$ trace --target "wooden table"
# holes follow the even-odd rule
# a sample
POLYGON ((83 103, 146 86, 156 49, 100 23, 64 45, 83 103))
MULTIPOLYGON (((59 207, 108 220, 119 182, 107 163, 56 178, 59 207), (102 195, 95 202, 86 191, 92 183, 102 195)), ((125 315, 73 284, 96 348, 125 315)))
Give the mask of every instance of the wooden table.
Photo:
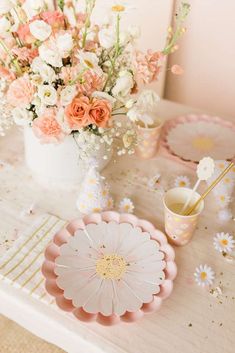
MULTIPOLYGON (((213 248, 213 237, 216 232, 223 231, 234 233, 235 222, 232 221, 224 225, 218 224, 212 196, 206 202, 206 206, 193 240, 186 246, 176 249, 176 260, 178 267, 178 274, 172 295, 164 304, 159 312, 146 316, 138 322, 130 325, 122 324, 118 326, 107 328, 94 323, 86 324, 76 321, 72 315, 63 313, 53 305, 48 306, 40 302, 3 282, 0 283, 0 312, 40 337, 59 346, 70 353, 216 353, 233 353, 235 348, 235 277, 234 264, 229 263, 213 248), (221 283, 223 290, 221 298, 215 298, 208 291, 197 286, 192 279, 195 267, 202 263, 212 266, 216 273, 215 287, 221 283)), ((33 181, 23 163, 23 154, 22 133, 14 131, 0 140, 0 160, 8 164, 0 163, 0 242, 11 245, 18 231, 28 226, 40 213, 49 212, 65 219, 71 219, 78 216, 75 206, 76 192, 45 191, 33 181), (35 203, 35 215, 22 216, 22 211, 32 203, 35 203)), ((162 196, 160 192, 151 192, 144 181, 159 171, 166 188, 170 188, 176 175, 189 175, 193 183, 195 176, 191 169, 159 156, 151 161, 143 161, 133 156, 121 158, 116 164, 110 164, 104 173, 110 182, 113 193, 117 201, 126 196, 132 198, 136 207, 135 214, 151 221, 159 228, 163 230, 163 217, 162 196)), ((168 118, 184 113, 197 112, 197 110, 163 100, 160 107, 160 113, 163 117, 168 118)))

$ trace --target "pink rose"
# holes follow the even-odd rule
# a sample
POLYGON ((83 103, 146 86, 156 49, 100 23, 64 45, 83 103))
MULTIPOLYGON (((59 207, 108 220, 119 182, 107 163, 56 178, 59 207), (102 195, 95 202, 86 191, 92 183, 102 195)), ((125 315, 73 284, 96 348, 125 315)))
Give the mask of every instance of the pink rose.
POLYGON ((89 113, 90 109, 90 102, 88 97, 82 96, 80 97, 75 97, 72 102, 68 105, 65 111, 65 116, 66 114, 67 121, 71 129, 79 129, 88 125, 91 124, 90 119, 89 113))
POLYGON ((53 29, 60 29, 64 28, 65 21, 65 17, 63 13, 59 11, 48 11, 44 12, 40 15, 41 19, 47 23, 47 24, 51 25, 53 29))
POLYGON ((57 143, 61 141, 62 141, 65 136, 65 134, 62 129, 60 125, 56 119, 56 109, 52 108, 48 108, 40 117, 33 120, 33 124, 32 127, 34 132, 36 136, 40 139, 41 143, 57 143))
POLYGON ((29 77, 27 74, 17 79, 10 84, 7 94, 7 99, 9 103, 10 104, 15 107, 24 107, 28 105, 28 104, 32 102, 35 91, 35 87, 32 84, 29 79, 29 77))
POLYGON ((107 123, 111 117, 112 108, 110 103, 108 101, 104 100, 100 100, 96 98, 94 98, 90 109, 90 118, 91 122, 99 127, 103 127, 103 128, 107 126, 107 123))

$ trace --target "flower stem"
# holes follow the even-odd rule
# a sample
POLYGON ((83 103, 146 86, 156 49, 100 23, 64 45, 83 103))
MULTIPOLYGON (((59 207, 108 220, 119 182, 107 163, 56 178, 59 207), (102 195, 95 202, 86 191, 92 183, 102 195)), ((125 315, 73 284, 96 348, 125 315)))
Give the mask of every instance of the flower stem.
POLYGON ((83 49, 85 48, 88 32, 89 27, 90 29, 91 21, 91 16, 96 3, 96 0, 86 0, 86 13, 87 17, 85 23, 85 27, 83 36, 82 41, 82 47, 83 49))
POLYGON ((6 45, 3 40, 0 39, 0 44, 4 50, 9 56, 12 63, 15 67, 16 70, 18 74, 22 74, 22 72, 17 59, 12 55, 10 51, 6 45))

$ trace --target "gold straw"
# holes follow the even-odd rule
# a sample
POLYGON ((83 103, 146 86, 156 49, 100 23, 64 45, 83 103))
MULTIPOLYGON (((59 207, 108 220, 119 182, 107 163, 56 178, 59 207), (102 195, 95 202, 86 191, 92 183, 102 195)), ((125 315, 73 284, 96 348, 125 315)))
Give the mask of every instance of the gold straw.
POLYGON ((191 214, 196 208, 200 203, 209 193, 223 178, 232 168, 234 165, 234 163, 232 161, 230 164, 219 176, 208 188, 201 196, 195 204, 187 211, 185 215, 187 216, 191 214))

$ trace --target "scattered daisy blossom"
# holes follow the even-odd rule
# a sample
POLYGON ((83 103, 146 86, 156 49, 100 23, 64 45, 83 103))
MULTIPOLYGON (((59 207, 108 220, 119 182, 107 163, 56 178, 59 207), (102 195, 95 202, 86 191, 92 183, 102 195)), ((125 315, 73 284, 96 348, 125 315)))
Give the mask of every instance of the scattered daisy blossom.
POLYGON ((122 213, 133 213, 134 209, 134 205, 130 198, 125 198, 120 202, 119 207, 119 211, 122 213))
POLYGON ((175 179, 174 184, 174 186, 177 187, 183 187, 190 188, 191 184, 189 178, 186 176, 179 176, 175 179))
POLYGON ((223 209, 222 209, 218 211, 218 215, 219 221, 223 222, 227 222, 231 220, 233 217, 231 210, 229 208, 225 208, 223 209))
POLYGON ((234 247, 235 241, 233 237, 233 236, 228 233, 220 232, 222 233, 217 233, 215 237, 214 238, 214 246, 217 251, 225 253, 231 253, 234 247))
POLYGON ((206 265, 201 265, 198 267, 196 269, 195 274, 194 272, 195 280, 198 285, 203 287, 205 286, 212 285, 213 281, 215 277, 215 274, 211 267, 205 264, 206 265))

